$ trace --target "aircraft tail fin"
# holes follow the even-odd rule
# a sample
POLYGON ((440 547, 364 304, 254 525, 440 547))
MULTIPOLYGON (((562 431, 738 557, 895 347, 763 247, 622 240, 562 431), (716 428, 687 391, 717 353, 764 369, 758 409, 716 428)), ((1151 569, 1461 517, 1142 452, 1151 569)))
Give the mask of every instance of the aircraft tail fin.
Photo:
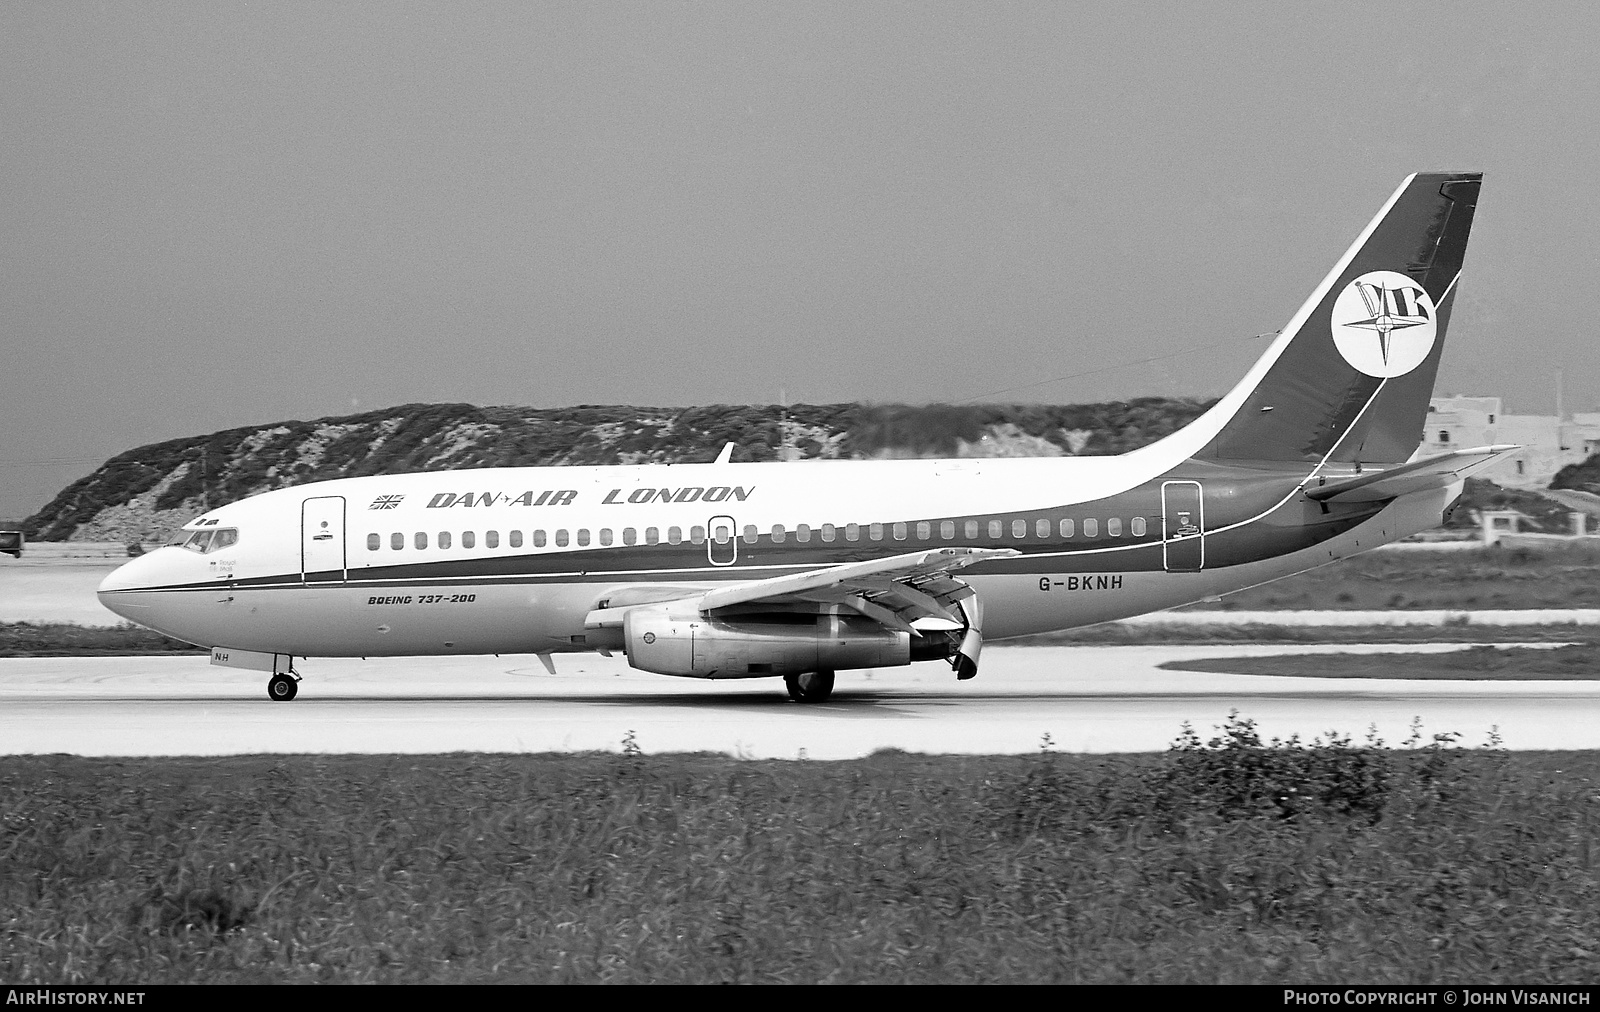
POLYGON ((1199 458, 1360 462, 1400 462, 1409 459, 1420 443, 1480 187, 1481 173, 1419 173, 1407 178, 1238 387, 1213 408, 1213 420, 1199 419, 1194 426, 1217 430, 1194 456, 1199 458))

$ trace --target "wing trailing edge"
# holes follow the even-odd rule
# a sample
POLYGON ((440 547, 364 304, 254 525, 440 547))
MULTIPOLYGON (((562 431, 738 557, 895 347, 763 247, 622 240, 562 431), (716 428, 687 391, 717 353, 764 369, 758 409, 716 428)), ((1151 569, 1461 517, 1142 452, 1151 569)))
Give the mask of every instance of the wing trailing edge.
POLYGON ((957 570, 987 559, 1009 558, 1020 554, 1016 549, 987 549, 950 547, 898 555, 883 559, 844 564, 803 573, 741 583, 706 592, 697 603, 699 610, 705 612, 737 605, 776 600, 839 587, 859 585, 863 589, 883 589, 887 583, 916 578, 927 578, 957 570))

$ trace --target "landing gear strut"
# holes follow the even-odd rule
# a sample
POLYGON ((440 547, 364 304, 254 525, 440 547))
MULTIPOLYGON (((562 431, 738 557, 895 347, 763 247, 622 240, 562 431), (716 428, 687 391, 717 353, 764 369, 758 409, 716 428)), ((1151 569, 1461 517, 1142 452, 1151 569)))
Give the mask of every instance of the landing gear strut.
POLYGON ((820 703, 826 701, 830 696, 834 687, 835 673, 831 670, 820 671, 784 676, 786 688, 791 699, 799 703, 820 703))
POLYGON ((295 698, 297 691, 297 679, 290 674, 280 673, 273 675, 269 682, 268 691, 269 698, 275 701, 289 701, 295 698))

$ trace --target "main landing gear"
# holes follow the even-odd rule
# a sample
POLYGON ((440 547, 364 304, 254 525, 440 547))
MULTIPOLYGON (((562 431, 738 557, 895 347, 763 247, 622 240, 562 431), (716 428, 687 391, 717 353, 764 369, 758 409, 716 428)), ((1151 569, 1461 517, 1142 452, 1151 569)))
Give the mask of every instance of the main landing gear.
POLYGON ((289 701, 294 699, 297 693, 298 676, 291 673, 275 673, 269 681, 268 690, 269 698, 275 701, 289 701))
POLYGON ((820 703, 826 701, 834 689, 835 673, 831 669, 793 675, 785 675, 784 680, 790 698, 799 703, 820 703))

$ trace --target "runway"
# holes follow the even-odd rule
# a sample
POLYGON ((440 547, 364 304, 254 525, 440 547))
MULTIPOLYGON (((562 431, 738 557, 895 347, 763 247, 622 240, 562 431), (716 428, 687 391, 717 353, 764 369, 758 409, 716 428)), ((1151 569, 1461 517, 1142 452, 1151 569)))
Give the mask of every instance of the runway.
POLYGON ((288 703, 270 702, 260 673, 210 666, 204 657, 0 659, 0 754, 68 753, 93 756, 214 755, 266 753, 617 752, 629 731, 646 753, 715 752, 744 758, 847 759, 890 748, 923 753, 1027 753, 1039 750, 1046 734, 1056 750, 1095 753, 1163 750, 1188 722, 1204 737, 1234 709, 1257 722, 1264 735, 1311 737, 1331 729, 1361 739, 1371 724, 1390 746, 1404 741, 1414 716, 1423 719, 1424 733, 1459 732, 1465 745, 1480 745, 1494 726, 1506 747, 1517 749, 1600 749, 1600 682, 1548 681, 1517 682, 1314 679, 1163 671, 1157 665, 1178 658, 1295 653, 1455 650, 1451 645, 1275 645, 990 647, 977 680, 962 683, 938 663, 840 674, 834 699, 819 707, 792 704, 776 679, 712 683, 635 672, 621 657, 560 656, 553 676, 531 656, 310 661, 298 699, 288 703))

